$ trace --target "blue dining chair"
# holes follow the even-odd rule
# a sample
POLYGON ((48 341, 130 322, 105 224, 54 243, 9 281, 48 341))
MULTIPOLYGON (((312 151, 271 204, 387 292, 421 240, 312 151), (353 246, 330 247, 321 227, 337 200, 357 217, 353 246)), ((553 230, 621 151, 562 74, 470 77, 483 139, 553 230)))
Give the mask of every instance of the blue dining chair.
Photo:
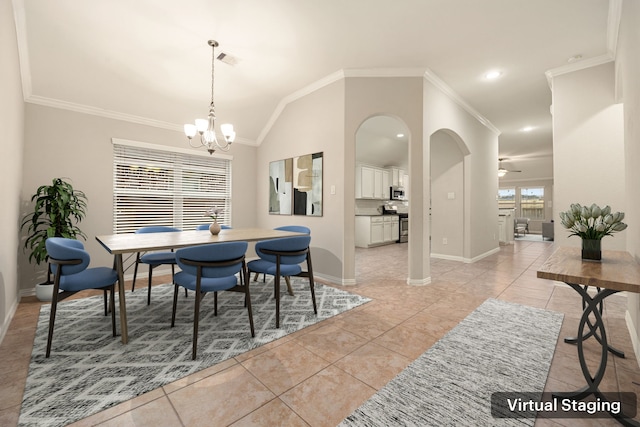
POLYGON ((178 295, 178 290, 180 286, 195 292, 193 332, 192 360, 196 359, 199 319, 201 301, 207 293, 214 292, 214 316, 217 316, 217 292, 224 291, 240 292, 245 294, 245 302, 248 312, 251 336, 255 337, 247 270, 245 256, 248 245, 247 242, 227 242, 202 245, 178 249, 176 253, 177 264, 182 270, 174 275, 174 295, 171 325, 173 328, 175 323, 178 295), (236 276, 239 272, 239 284, 236 276))
POLYGON ((115 304, 114 294, 115 284, 118 280, 118 274, 113 268, 105 267, 88 268, 90 261, 90 255, 84 248, 83 243, 77 240, 59 237, 49 237, 45 242, 51 272, 54 276, 54 284, 49 323, 48 337, 46 351, 46 359, 50 356, 57 306, 59 302, 80 291, 91 289, 104 290, 105 299, 110 290, 110 300, 113 337, 116 337, 115 304))
MULTIPOLYGON (((307 226, 291 225, 286 226, 282 226, 274 228, 276 230, 288 231, 301 233, 310 234, 310 230, 307 226)), ((285 276, 285 280, 287 287, 288 293, 293 296, 293 290, 290 282, 290 278, 287 276, 285 276)), ((254 277, 254 281, 257 281, 260 273, 256 272, 254 277)), ((263 274, 263 282, 266 282, 266 274, 263 274)))
MULTIPOLYGON (((139 263, 148 265, 148 288, 147 305, 150 305, 152 278, 153 269, 158 266, 163 265, 171 265, 172 273, 172 277, 175 273, 175 264, 176 266, 175 252, 169 251, 143 253, 139 252, 136 255, 132 285, 132 292, 134 291, 139 263)), ((180 232, 181 230, 177 228, 164 226, 147 226, 136 230, 135 234, 165 232, 180 232)))
MULTIPOLYGON (((209 230, 210 224, 201 224, 196 226, 196 230, 209 230)), ((230 226, 221 224, 221 229, 231 229, 231 227, 230 226)))
POLYGON ((280 276, 289 277, 293 276, 308 277, 313 304, 314 312, 317 315, 317 307, 316 303, 312 265, 309 246, 311 238, 310 236, 295 236, 268 240, 257 242, 255 246, 255 250, 260 259, 250 261, 247 265, 249 273, 254 272, 274 275, 274 290, 276 302, 276 328, 279 328, 280 300, 280 276), (300 264, 306 260, 307 271, 303 271, 300 264))

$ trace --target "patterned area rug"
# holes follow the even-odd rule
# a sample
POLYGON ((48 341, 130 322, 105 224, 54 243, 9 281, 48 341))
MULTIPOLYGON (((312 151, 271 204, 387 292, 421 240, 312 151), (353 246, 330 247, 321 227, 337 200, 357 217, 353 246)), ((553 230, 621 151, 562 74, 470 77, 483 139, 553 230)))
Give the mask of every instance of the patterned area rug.
POLYGON ((536 418, 493 418, 491 411, 491 394, 495 392, 533 392, 540 397, 544 388, 564 314, 492 299, 488 299, 459 324, 342 422, 340 426, 523 426, 533 426, 536 418))
POLYGON ((250 287, 256 337, 251 339, 247 311, 244 307, 244 295, 232 292, 220 292, 218 299, 218 317, 213 315, 213 295, 207 295, 203 300, 201 308, 197 360, 191 360, 193 317, 193 292, 187 298, 181 289, 175 328, 170 328, 173 293, 173 285, 153 286, 150 307, 146 303, 146 289, 126 294, 130 343, 122 345, 120 337, 112 338, 110 316, 105 317, 102 296, 61 302, 58 306, 51 357, 46 360, 45 355, 50 305, 43 305, 41 309, 19 421, 19 426, 63 426, 181 378, 370 301, 369 299, 316 283, 316 298, 318 305, 318 315, 314 315, 307 279, 291 279, 295 297, 282 292, 280 329, 275 329, 275 301, 273 297, 273 281, 250 287))

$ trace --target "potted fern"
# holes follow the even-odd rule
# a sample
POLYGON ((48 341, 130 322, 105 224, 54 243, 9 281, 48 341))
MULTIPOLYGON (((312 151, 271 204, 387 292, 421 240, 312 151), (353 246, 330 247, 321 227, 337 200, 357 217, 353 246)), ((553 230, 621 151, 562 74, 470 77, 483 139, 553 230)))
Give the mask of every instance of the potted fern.
MULTIPOLYGON (((24 249, 29 251, 29 263, 34 262, 38 265, 47 261, 48 257, 45 244, 48 237, 82 238, 86 239, 86 235, 81 231, 77 225, 86 215, 86 195, 81 191, 75 190, 70 183, 61 178, 54 178, 51 185, 41 185, 31 199, 34 204, 33 212, 25 214, 21 224, 21 230, 26 229, 28 234, 24 243, 24 249)), ((36 286, 36 294, 40 300, 50 300, 53 287, 49 268, 47 268, 47 281, 36 286)))

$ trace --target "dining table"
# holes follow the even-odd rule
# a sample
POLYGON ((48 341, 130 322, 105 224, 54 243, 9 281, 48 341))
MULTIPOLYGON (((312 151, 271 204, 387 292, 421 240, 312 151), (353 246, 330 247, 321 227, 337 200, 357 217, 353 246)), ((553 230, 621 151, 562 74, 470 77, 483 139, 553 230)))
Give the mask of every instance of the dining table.
MULTIPOLYGON (((576 337, 565 338, 565 343, 576 344, 579 362, 586 386, 571 392, 554 393, 554 396, 576 400, 583 400, 592 395, 598 402, 607 402, 609 397, 600 390, 600 385, 605 375, 608 353, 624 358, 624 353, 610 345, 603 314, 603 308, 606 298, 619 292, 627 292, 640 293, 640 265, 631 254, 625 251, 602 251, 602 261, 582 260, 581 249, 572 247, 560 247, 549 257, 537 271, 537 277, 566 283, 580 295, 583 310, 576 337), (588 364, 584 349, 584 342, 591 338, 595 339, 600 346, 600 358, 598 366, 594 368, 588 364)), ((620 423, 627 426, 640 426, 638 422, 632 418, 635 414, 626 415, 622 412, 608 412, 620 423)), ((635 404, 635 393, 632 398, 635 404)))
POLYGON ((192 246, 216 243, 242 241, 253 242, 271 239, 304 235, 304 233, 262 228, 233 228, 221 230, 216 236, 208 230, 192 230, 177 232, 169 232, 147 233, 142 234, 128 233, 96 236, 96 240, 114 257, 114 266, 118 274, 119 312, 121 339, 123 345, 128 343, 128 336, 125 283, 124 276, 123 255, 143 252, 176 249, 192 246))

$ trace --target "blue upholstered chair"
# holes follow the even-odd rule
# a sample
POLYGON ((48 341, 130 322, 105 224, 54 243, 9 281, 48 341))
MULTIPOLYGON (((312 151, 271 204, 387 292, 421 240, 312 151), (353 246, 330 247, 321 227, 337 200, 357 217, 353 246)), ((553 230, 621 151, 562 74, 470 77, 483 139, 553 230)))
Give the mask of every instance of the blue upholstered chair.
POLYGON ((88 268, 90 261, 90 256, 84 249, 84 245, 78 240, 59 237, 50 237, 45 242, 51 272, 54 276, 54 287, 50 315, 46 357, 50 357, 52 339, 57 307, 57 303, 78 292, 89 289, 95 289, 104 290, 105 298, 110 290, 110 299, 113 337, 116 337, 115 309, 114 290, 118 277, 117 273, 113 268, 105 267, 88 268))
MULTIPOLYGON (((148 290, 147 303, 149 306, 150 302, 152 279, 152 273, 154 268, 161 265, 171 265, 172 271, 172 277, 175 273, 175 268, 176 260, 174 251, 163 251, 161 252, 153 252, 145 253, 137 252, 136 257, 132 286, 132 292, 134 291, 139 263, 142 263, 148 265, 148 290)), ((139 228, 135 233, 135 234, 165 232, 180 232, 181 230, 173 227, 161 226, 150 226, 139 228)))
MULTIPOLYGON (((275 230, 279 230, 295 232, 301 233, 310 234, 310 230, 307 226, 291 225, 283 226, 274 228, 275 230)), ((288 276, 285 277, 288 293, 293 296, 293 290, 288 276)), ((260 273, 256 272, 254 277, 254 281, 257 281, 260 273)), ((267 281, 266 280, 266 274, 263 274, 263 282, 267 281)))
POLYGON ((279 328, 280 298, 280 276, 286 277, 297 276, 308 277, 314 310, 317 315, 317 308, 315 296, 314 281, 309 247, 311 236, 297 236, 267 240, 256 243, 255 249, 260 259, 250 261, 247 265, 249 272, 266 273, 264 274, 274 275, 274 289, 276 301, 276 327, 279 328), (307 272, 303 271, 300 264, 306 260, 307 266, 307 272))
MULTIPOLYGON (((201 224, 196 226, 196 230, 209 230, 210 224, 201 224)), ((231 229, 231 227, 227 225, 221 224, 221 229, 231 229)))
POLYGON ((177 262, 182 271, 174 275, 174 296, 171 326, 175 326, 178 290, 179 286, 195 291, 192 359, 196 359, 199 316, 201 301, 207 293, 214 292, 214 315, 217 315, 217 292, 222 291, 231 291, 245 293, 245 304, 248 311, 251 335, 255 336, 248 279, 245 258, 245 254, 248 246, 247 242, 227 242, 210 244, 178 249, 176 253, 177 262), (239 272, 240 278, 240 284, 236 276, 239 272))

